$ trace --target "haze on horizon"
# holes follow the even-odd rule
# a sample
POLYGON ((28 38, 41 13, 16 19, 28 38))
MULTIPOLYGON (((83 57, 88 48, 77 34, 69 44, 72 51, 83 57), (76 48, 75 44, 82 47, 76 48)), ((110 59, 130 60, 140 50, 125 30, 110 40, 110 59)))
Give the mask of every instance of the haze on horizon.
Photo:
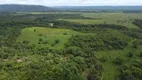
POLYGON ((0 4, 28 4, 37 5, 52 6, 141 6, 142 4, 142 0, 0 0, 1 3, 0 4))

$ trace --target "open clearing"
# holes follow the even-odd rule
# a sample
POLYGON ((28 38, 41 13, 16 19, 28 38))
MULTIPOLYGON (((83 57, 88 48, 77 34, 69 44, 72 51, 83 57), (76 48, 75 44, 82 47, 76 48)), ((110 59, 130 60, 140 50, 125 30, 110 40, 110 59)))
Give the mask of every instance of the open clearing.
POLYGON ((30 28, 26 28, 21 31, 21 33, 17 39, 18 42, 28 42, 29 44, 33 44, 38 45, 42 47, 49 47, 51 49, 55 49, 57 50, 62 49, 64 48, 64 44, 68 42, 68 39, 75 35, 86 35, 86 33, 83 33, 67 29, 62 29, 50 28, 36 27, 32 27, 30 28))

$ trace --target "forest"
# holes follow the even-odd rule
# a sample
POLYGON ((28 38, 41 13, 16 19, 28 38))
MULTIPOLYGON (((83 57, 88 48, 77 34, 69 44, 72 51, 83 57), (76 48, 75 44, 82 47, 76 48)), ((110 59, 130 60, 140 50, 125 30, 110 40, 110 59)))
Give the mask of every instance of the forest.
POLYGON ((98 13, 92 14, 93 13, 68 12, 47 12, 46 14, 40 13, 19 13, 13 12, 15 13, 11 13, 5 12, 7 13, 0 13, 0 80, 141 80, 142 78, 142 14, 124 13, 118 13, 118 16, 114 13, 108 13, 112 15, 107 17, 103 17, 103 15, 109 15, 105 13, 100 14, 98 13), (88 23, 84 24, 80 22, 81 23, 69 21, 67 19, 74 20, 72 19, 79 20, 91 20, 95 22, 93 23, 88 23), (98 19, 103 21, 103 23, 95 23, 98 19), (124 19, 118 19, 122 16, 124 16, 124 19), (112 17, 109 21, 108 17, 112 17))

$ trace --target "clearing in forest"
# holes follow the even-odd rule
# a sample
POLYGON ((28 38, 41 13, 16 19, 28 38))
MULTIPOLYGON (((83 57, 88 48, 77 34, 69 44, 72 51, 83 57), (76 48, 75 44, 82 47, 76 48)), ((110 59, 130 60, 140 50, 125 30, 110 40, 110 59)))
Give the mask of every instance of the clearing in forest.
POLYGON ((49 47, 51 49, 55 49, 57 50, 62 49, 64 48, 64 44, 68 42, 68 41, 72 36, 79 35, 86 35, 86 33, 83 33, 68 29, 63 29, 51 28, 35 27, 32 27, 28 28, 24 28, 21 32, 21 33, 17 39, 18 42, 20 42, 28 44, 33 44, 43 47, 49 47))

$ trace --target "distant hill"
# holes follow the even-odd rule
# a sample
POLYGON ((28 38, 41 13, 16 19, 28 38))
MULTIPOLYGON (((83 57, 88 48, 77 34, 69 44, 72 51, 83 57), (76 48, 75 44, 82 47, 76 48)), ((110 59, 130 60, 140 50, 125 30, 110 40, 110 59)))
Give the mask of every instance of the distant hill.
POLYGON ((0 5, 0 12, 46 12, 51 11, 49 12, 54 11, 116 11, 131 12, 142 12, 142 6, 60 6, 50 7, 38 5, 28 5, 12 4, 2 4, 4 5, 0 5))
POLYGON ((63 10, 77 11, 91 11, 100 10, 113 11, 117 11, 115 10, 119 11, 117 10, 125 11, 123 10, 134 11, 138 11, 142 10, 142 6, 57 6, 53 8, 57 8, 63 10))
POLYGON ((4 5, 0 5, 0 12, 38 12, 51 11, 58 11, 58 9, 53 8, 39 5, 26 5, 12 4, 6 4, 4 5))

